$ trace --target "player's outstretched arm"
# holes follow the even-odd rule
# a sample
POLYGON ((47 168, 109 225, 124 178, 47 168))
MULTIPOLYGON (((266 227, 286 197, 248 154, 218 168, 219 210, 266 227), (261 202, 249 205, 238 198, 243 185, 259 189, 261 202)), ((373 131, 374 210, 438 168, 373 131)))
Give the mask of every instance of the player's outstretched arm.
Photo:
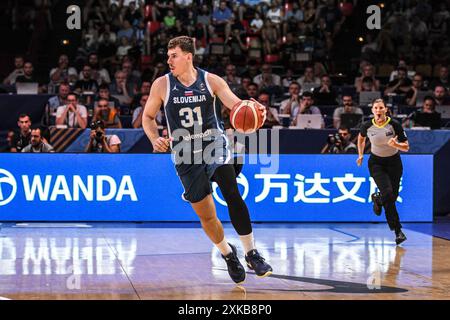
MULTIPOLYGON (((208 81, 214 94, 218 96, 223 105, 229 109, 231 109, 237 104, 243 101, 233 93, 226 82, 220 77, 214 74, 208 73, 208 81)), ((255 102, 263 114, 264 120, 266 116, 266 110, 265 106, 264 106, 254 99, 250 99, 255 102)))
POLYGON ((208 81, 210 85, 214 95, 218 96, 223 105, 229 109, 233 109, 233 106, 241 102, 241 99, 236 96, 231 90, 225 80, 214 74, 208 73, 208 81))
POLYGON ((155 119, 157 113, 160 109, 164 101, 164 97, 166 89, 166 81, 164 77, 161 77, 155 80, 151 88, 149 97, 148 97, 142 117, 142 122, 143 128, 146 134, 153 146, 154 152, 167 152, 169 145, 169 139, 163 138, 159 136, 157 124, 155 119))

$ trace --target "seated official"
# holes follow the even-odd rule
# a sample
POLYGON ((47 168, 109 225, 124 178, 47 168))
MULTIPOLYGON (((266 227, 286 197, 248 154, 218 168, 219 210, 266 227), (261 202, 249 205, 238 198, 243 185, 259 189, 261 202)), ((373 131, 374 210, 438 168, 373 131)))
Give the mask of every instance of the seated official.
POLYGON ((40 128, 36 128, 31 130, 31 137, 30 144, 23 148, 21 152, 26 153, 51 153, 55 152, 54 148, 49 144, 45 142, 42 136, 41 130, 40 128))

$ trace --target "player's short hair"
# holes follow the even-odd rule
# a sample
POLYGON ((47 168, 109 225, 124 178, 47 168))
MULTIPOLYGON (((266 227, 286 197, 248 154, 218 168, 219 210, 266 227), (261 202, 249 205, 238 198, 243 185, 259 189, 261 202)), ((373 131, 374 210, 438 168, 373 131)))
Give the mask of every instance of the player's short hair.
POLYGON ((177 47, 179 47, 182 51, 186 53, 191 53, 194 57, 195 53, 195 46, 194 39, 190 37, 186 36, 181 36, 173 38, 169 42, 167 48, 169 49, 173 49, 177 47))

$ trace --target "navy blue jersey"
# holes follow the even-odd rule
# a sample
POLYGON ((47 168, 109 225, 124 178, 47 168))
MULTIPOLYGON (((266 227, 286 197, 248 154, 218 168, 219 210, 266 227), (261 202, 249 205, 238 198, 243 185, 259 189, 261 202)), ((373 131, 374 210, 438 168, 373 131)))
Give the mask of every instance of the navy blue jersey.
POLYGON ((165 75, 167 83, 166 97, 164 103, 164 108, 168 127, 169 135, 173 140, 171 146, 175 153, 183 146, 190 145, 189 152, 195 154, 200 153, 213 141, 215 145, 219 145, 226 149, 228 146, 228 142, 224 133, 223 122, 221 116, 220 104, 214 95, 207 80, 207 72, 197 67, 197 79, 191 86, 187 87, 170 73, 165 75))

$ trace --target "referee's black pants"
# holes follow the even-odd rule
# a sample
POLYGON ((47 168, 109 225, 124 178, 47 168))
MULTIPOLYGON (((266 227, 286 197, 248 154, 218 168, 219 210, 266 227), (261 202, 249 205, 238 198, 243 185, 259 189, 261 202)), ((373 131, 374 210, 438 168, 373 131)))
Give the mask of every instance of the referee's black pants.
POLYGON ((400 222, 398 212, 395 204, 399 194, 400 181, 403 171, 403 167, 399 152, 395 155, 390 157, 380 157, 372 154, 369 159, 368 164, 370 174, 373 178, 379 190, 380 190, 383 206, 385 210, 386 218, 389 226, 391 230, 399 230, 402 226, 400 222))

